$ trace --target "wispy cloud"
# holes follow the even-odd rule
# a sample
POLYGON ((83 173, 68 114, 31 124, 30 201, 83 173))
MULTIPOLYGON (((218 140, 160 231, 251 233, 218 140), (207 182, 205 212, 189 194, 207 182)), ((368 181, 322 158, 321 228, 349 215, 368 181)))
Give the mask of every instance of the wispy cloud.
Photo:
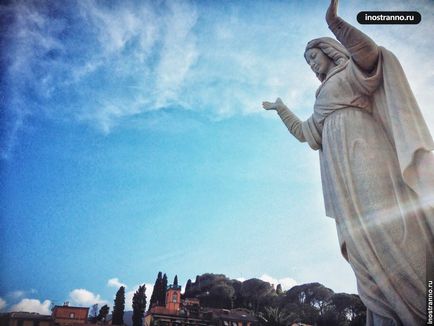
POLYGON ((30 299, 27 298, 23 299, 18 303, 14 305, 9 308, 9 311, 14 311, 18 312, 20 311, 29 312, 33 312, 47 315, 51 314, 50 308, 51 304, 51 300, 46 300, 42 302, 37 299, 30 299))
MULTIPOLYGON (((261 113, 260 101, 280 96, 304 119, 311 114, 317 81, 304 62, 303 49, 309 39, 323 35, 330 35, 323 18, 325 7, 308 5, 254 2, 248 8, 237 2, 223 6, 187 1, 168 0, 157 2, 140 2, 126 1, 121 4, 89 1, 71 2, 66 5, 54 2, 44 3, 29 1, 18 1, 2 7, 3 17, 15 17, 9 23, 6 35, 7 49, 3 55, 10 64, 7 68, 6 111, 6 140, 2 147, 2 156, 7 156, 16 140, 16 136, 33 116, 88 123, 106 134, 129 118, 170 107, 185 109, 203 113, 211 119, 220 119, 239 114, 261 113)), ((393 46, 408 72, 410 81, 430 122, 434 122, 434 115, 425 108, 432 102, 432 42, 427 42, 426 37, 434 24, 432 15, 427 14, 417 27, 378 28, 362 27, 376 40, 393 46), (408 41, 401 38, 409 33, 413 36, 408 41)), ((342 3, 342 14, 351 21, 355 11, 364 9, 359 2, 342 3)), ((414 4, 414 9, 426 13, 432 12, 432 2, 422 1, 414 4)), ((385 2, 380 6, 391 9, 393 2, 385 2)), ((376 6, 374 1, 367 1, 363 6, 376 6)))
POLYGON ((164 30, 160 60, 155 70, 156 80, 155 90, 157 95, 156 102, 156 107, 165 107, 171 104, 178 105, 180 101, 179 96, 184 80, 192 65, 196 62, 198 55, 198 51, 196 48, 196 43, 195 36, 192 30, 197 21, 197 13, 195 8, 185 2, 174 1, 168 3, 168 14, 163 18, 162 23, 164 30))
POLYGON ((29 119, 35 116, 46 118, 69 119, 90 123, 107 134, 122 118, 159 108, 169 103, 177 105, 177 96, 185 76, 196 57, 194 40, 190 32, 196 21, 195 7, 183 2, 169 1, 158 3, 141 3, 125 2, 115 8, 89 1, 69 4, 65 6, 56 3, 44 4, 27 1, 18 1, 7 6, 3 12, 14 18, 10 23, 6 37, 8 49, 7 61, 12 62, 7 68, 8 85, 6 106, 8 110, 8 118, 11 122, 7 128, 8 140, 2 148, 4 156, 9 152, 16 135, 29 119))

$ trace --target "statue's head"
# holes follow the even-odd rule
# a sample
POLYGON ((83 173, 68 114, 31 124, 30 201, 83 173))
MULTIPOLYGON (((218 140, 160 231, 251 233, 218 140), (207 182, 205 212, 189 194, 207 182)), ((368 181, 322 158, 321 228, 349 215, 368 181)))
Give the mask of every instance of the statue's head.
POLYGON ((321 82, 325 79, 327 73, 332 67, 343 64, 348 60, 350 56, 347 50, 337 41, 331 38, 327 37, 323 37, 312 40, 307 44, 304 55, 305 59, 321 82))

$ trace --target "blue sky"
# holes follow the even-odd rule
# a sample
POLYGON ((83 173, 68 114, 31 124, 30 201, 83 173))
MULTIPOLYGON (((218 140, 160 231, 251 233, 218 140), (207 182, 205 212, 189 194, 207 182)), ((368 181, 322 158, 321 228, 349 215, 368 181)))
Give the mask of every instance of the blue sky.
MULTIPOLYGON (((4 74, 1 83, 1 167, 0 311, 23 309, 47 313, 50 305, 69 301, 73 304, 88 306, 94 303, 111 303, 120 284, 126 285, 129 299, 139 283, 153 284, 158 271, 167 272, 170 281, 177 273, 181 283, 204 272, 223 273, 232 278, 246 279, 256 277, 275 283, 281 282, 286 289, 295 284, 318 281, 338 292, 356 293, 355 280, 349 267, 340 255, 333 220, 324 215, 317 153, 293 139, 275 114, 261 111, 261 102, 280 96, 303 120, 310 115, 318 82, 303 59, 304 45, 312 38, 330 35, 323 17, 329 1, 16 1, 0 7, 6 25, 2 31, 2 62, 4 74)), ((434 114, 429 109, 434 101, 434 42, 428 38, 434 27, 434 4, 429 0, 400 4, 395 1, 341 1, 340 14, 399 56, 430 128, 434 128, 434 114), (354 18, 360 10, 418 10, 423 21, 417 26, 358 26, 354 18)))

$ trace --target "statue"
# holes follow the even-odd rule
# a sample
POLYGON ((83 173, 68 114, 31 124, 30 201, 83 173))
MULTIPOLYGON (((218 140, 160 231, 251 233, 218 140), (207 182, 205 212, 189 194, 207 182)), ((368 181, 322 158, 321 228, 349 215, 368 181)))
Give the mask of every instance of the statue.
POLYGON ((434 256, 434 171, 433 141, 399 62, 391 52, 379 46, 366 35, 337 16, 338 0, 332 0, 326 14, 326 22, 338 41, 327 36, 308 42, 304 55, 308 64, 321 82, 317 92, 312 116, 305 121, 299 120, 279 98, 274 102, 263 102, 263 109, 276 111, 293 136, 302 142, 307 142, 312 149, 319 151, 322 183, 326 215, 335 219, 341 252, 355 273, 359 295, 367 308, 367 325, 423 325, 426 320, 427 266, 433 266, 434 256))

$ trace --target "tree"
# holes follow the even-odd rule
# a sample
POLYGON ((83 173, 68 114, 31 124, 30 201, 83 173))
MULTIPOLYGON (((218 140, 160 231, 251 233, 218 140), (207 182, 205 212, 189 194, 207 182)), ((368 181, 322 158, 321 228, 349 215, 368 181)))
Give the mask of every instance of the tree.
POLYGON ((160 291, 160 301, 159 299, 160 305, 165 306, 166 302, 166 296, 168 281, 167 276, 165 273, 163 276, 162 283, 160 291))
POLYGON ((176 274, 173 282, 173 287, 176 287, 174 288, 178 287, 178 278, 176 274))
POLYGON ((237 297, 233 286, 233 282, 240 283, 239 281, 233 281, 222 274, 215 274, 207 273, 196 277, 196 283, 187 282, 185 296, 187 298, 198 298, 203 306, 218 308, 234 308, 233 304, 236 297, 237 297))
POLYGON ((235 292, 233 288, 230 284, 220 282, 215 284, 207 291, 198 296, 200 301, 201 305, 208 307, 221 308, 231 309, 232 305, 233 299, 235 292))
POLYGON ((106 320, 107 316, 109 313, 110 307, 109 309, 108 305, 103 305, 105 306, 102 306, 96 319, 97 319, 98 322, 103 322, 103 324, 106 320))
POLYGON ((276 288, 276 293, 277 295, 281 295, 283 292, 281 284, 278 284, 276 288))
POLYGON ((363 304, 358 295, 343 293, 336 293, 330 298, 329 309, 334 312, 334 313, 342 323, 350 321, 350 325, 364 325, 366 318, 366 308, 363 304))
POLYGON ((142 326, 143 317, 146 306, 146 289, 145 285, 141 285, 135 293, 133 297, 133 301, 132 305, 133 309, 133 313, 132 318, 133 326, 142 326))
POLYGON ((323 314, 316 319, 316 325, 319 326, 339 325, 341 325, 343 324, 333 310, 326 310, 323 314))
POLYGON ((256 313, 262 311, 265 307, 270 305, 272 300, 273 300, 273 296, 276 296, 275 291, 270 283, 263 281, 259 279, 254 278, 244 281, 242 284, 240 292, 240 296, 242 297, 243 306, 254 311, 256 313))
POLYGON ((117 292, 115 297, 113 310, 112 317, 112 324, 117 325, 123 325, 124 323, 123 318, 125 306, 125 287, 121 286, 117 292))
POLYGON ((327 288, 319 283, 309 283, 295 286, 286 292, 285 296, 289 302, 296 303, 300 305, 305 304, 310 305, 318 310, 320 314, 321 314, 325 306, 328 302, 331 297, 334 293, 331 289, 327 288))
POLYGON ((262 313, 262 312, 258 314, 259 318, 263 320, 264 324, 268 326, 285 326, 289 321, 290 315, 277 307, 273 307, 269 306, 264 308, 265 312, 266 313, 262 313))
POLYGON ((150 301, 148 310, 149 309, 156 305, 161 305, 161 303, 159 301, 161 297, 162 279, 162 272, 160 271, 157 276, 157 278, 154 285, 153 290, 150 301))
POLYGON ((184 295, 185 298, 189 298, 190 297, 190 293, 192 285, 192 283, 191 279, 188 279, 187 283, 186 284, 184 295))

